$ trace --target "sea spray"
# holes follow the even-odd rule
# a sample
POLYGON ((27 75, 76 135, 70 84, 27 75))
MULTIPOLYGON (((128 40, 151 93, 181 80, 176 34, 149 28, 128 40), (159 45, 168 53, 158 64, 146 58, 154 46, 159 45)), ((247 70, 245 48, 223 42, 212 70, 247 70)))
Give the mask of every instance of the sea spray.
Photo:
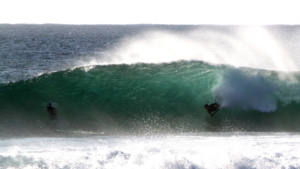
POLYGON ((276 102, 275 93, 276 87, 272 82, 261 75, 257 73, 251 73, 243 72, 239 69, 233 68, 220 73, 218 80, 218 83, 213 87, 213 91, 216 101, 220 104, 222 108, 237 108, 245 110, 256 110, 262 112, 270 112, 276 110, 276 102))
MULTIPOLYGON (((155 29, 143 31, 133 36, 122 38, 118 44, 114 45, 111 49, 97 53, 88 60, 81 62, 85 65, 94 64, 98 65, 121 64, 152 63, 157 64, 175 62, 180 60, 191 61, 202 61, 206 63, 217 65, 230 65, 238 68, 243 67, 258 69, 274 70, 279 71, 296 71, 300 70, 299 59, 297 55, 298 52, 296 48, 290 49, 288 45, 281 42, 286 41, 286 37, 281 37, 281 32, 276 27, 258 26, 234 26, 230 27, 204 26, 194 27, 181 31, 177 30, 155 29)), ((297 44, 299 40, 290 37, 292 42, 297 44)))

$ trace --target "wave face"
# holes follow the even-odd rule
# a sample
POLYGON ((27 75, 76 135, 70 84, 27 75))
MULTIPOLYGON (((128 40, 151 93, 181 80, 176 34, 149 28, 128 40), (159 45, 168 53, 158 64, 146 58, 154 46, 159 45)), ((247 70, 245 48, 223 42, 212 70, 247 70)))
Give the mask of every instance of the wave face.
POLYGON ((139 133, 158 132, 186 132, 211 131, 300 131, 299 92, 300 72, 283 72, 244 68, 238 68, 222 65, 213 65, 198 61, 179 61, 163 64, 150 64, 112 65, 75 68, 42 75, 31 79, 0 85, 0 100, 1 108, 0 129, 2 134, 27 133, 45 134, 60 130, 88 130, 98 132, 135 132, 139 133), (222 109, 212 119, 202 106, 215 101, 220 102, 222 109), (57 107, 60 122, 50 122, 45 106, 50 102, 57 107))

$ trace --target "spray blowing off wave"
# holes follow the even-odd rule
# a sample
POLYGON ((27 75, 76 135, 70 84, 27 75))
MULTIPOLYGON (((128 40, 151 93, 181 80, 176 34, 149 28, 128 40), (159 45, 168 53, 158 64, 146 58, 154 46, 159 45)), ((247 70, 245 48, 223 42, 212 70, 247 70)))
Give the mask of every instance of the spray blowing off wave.
POLYGON ((132 37, 125 38, 111 50, 99 54, 101 58, 94 57, 89 64, 123 64, 146 63, 163 63, 184 60, 195 60, 213 64, 222 64, 231 65, 237 67, 245 67, 272 70, 295 71, 300 70, 300 60, 296 57, 297 49, 291 50, 291 46, 287 46, 292 43, 299 43, 297 39, 289 39, 291 43, 283 43, 287 37, 281 37, 282 31, 269 27, 240 27, 216 27, 206 28, 200 27, 197 29, 182 32, 158 30, 159 31, 148 31, 132 37))

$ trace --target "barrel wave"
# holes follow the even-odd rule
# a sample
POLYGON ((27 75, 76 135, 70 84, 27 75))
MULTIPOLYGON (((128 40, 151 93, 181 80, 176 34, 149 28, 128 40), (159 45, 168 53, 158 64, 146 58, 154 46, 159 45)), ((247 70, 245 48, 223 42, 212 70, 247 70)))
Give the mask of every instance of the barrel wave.
POLYGON ((111 133, 115 132, 140 133, 219 131, 300 131, 299 125, 300 119, 299 110, 300 106, 299 85, 300 76, 299 72, 280 72, 246 68, 236 68, 224 65, 213 65, 198 61, 177 61, 177 62, 158 64, 142 64, 144 63, 113 65, 96 65, 92 67, 81 67, 41 75, 31 79, 0 85, 0 101, 3 113, 1 115, 1 128, 3 134, 26 133, 36 133, 40 134, 53 133, 62 130, 85 130, 97 132, 111 133), (202 106, 207 103, 216 102, 220 103, 222 108, 215 117, 211 118, 202 106), (55 105, 59 112, 60 122, 51 122, 46 111, 46 107, 49 102, 55 105))

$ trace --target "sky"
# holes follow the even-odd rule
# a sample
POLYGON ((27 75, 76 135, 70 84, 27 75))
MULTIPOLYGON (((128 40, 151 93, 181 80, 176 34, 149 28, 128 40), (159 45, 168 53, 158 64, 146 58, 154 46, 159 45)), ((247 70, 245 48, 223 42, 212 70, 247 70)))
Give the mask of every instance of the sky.
POLYGON ((196 25, 201 24, 242 24, 259 25, 282 24, 300 24, 300 0, 0 0, 0 23, 8 23, 15 24, 19 23, 36 24, 52 23, 57 24, 192 24, 196 25))

